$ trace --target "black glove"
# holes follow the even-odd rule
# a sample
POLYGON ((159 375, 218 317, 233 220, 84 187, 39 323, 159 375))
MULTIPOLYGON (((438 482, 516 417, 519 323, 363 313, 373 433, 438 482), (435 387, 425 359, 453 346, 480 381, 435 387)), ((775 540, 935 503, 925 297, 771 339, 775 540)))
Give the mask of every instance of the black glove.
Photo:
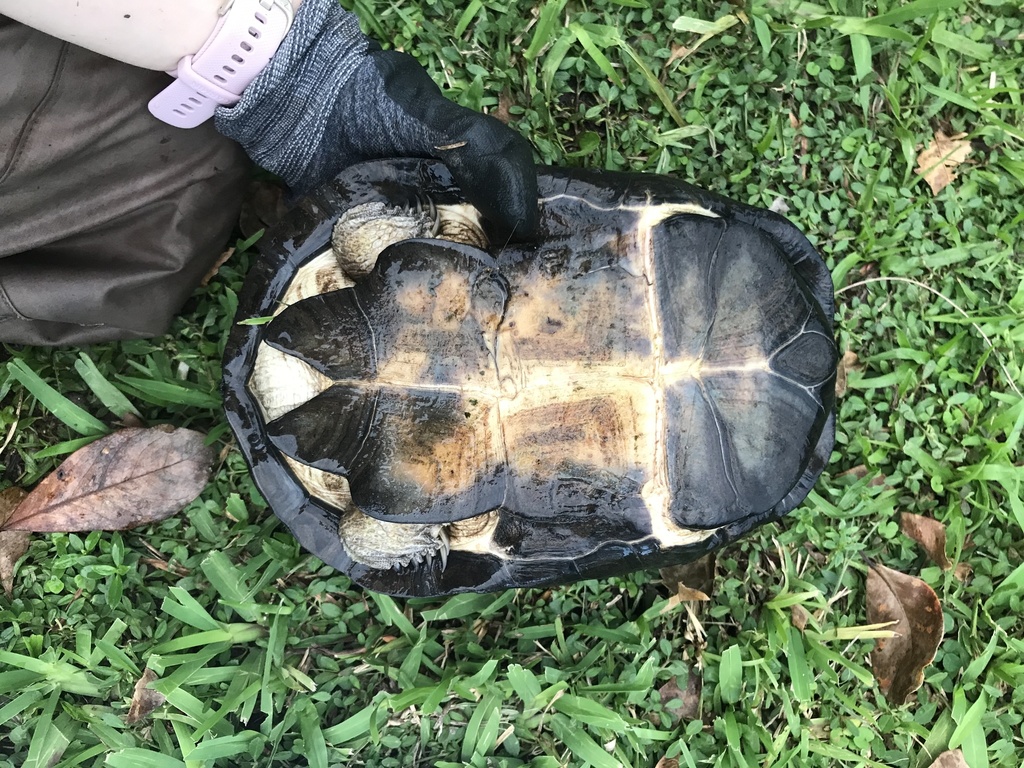
POLYGON ((530 143, 496 119, 463 108, 444 98, 429 76, 408 54, 382 50, 360 32, 357 19, 332 0, 305 0, 296 14, 292 28, 263 72, 246 89, 237 105, 217 109, 216 126, 221 133, 239 142, 255 162, 280 176, 299 194, 330 180, 346 167, 361 160, 395 157, 433 157, 447 164, 466 197, 497 227, 518 240, 530 237, 538 226, 536 174, 530 143))

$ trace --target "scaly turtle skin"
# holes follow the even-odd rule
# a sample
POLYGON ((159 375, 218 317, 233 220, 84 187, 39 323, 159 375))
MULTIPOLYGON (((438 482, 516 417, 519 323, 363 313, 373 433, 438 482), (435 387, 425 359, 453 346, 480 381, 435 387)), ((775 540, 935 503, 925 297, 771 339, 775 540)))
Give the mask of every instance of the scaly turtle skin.
POLYGON ((529 245, 490 242, 474 210, 462 202, 447 170, 437 162, 405 160, 362 164, 304 202, 282 229, 264 244, 239 303, 239 320, 274 317, 268 322, 235 326, 225 359, 225 396, 229 419, 264 496, 306 548, 368 588, 400 595, 435 595, 551 584, 685 562, 786 513, 802 501, 827 463, 833 443, 836 354, 830 272, 804 237, 783 217, 727 200, 667 177, 541 169, 541 237, 529 245))

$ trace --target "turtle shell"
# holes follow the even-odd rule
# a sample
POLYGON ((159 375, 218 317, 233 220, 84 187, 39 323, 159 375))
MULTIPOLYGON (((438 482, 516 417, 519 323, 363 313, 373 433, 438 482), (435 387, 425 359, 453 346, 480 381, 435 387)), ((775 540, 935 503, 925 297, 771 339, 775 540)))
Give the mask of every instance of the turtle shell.
POLYGON ((540 169, 540 236, 531 243, 490 242, 485 231, 456 243, 436 222, 455 209, 472 219, 446 167, 433 161, 402 160, 359 164, 302 202, 282 227, 259 245, 262 255, 247 280, 226 354, 224 386, 229 420, 262 494, 307 549, 370 589, 400 595, 435 595, 552 584, 686 562, 790 511, 804 499, 829 459, 833 443, 836 354, 830 272, 806 238, 780 215, 731 201, 665 176, 540 169), (401 217, 428 218, 427 237, 405 238, 401 217), (341 229, 360 214, 373 237, 341 229), (341 258, 342 245, 358 252, 341 258))

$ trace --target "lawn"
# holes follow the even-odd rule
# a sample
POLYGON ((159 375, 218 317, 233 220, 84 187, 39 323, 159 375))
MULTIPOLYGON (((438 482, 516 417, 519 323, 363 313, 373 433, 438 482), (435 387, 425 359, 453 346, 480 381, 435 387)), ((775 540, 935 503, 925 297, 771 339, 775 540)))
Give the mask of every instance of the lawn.
POLYGON ((540 4, 474 0, 464 9, 430 0, 415 5, 355 0, 367 32, 417 56, 453 100, 508 117, 547 164, 668 173, 741 201, 785 211, 823 253, 837 288, 837 334, 846 362, 833 461, 805 503, 784 519, 719 552, 706 602, 680 602, 655 571, 543 590, 408 601, 370 594, 302 551, 255 491, 219 407, 220 357, 252 250, 239 252, 191 300, 169 336, 80 349, 7 348, 0 379, 3 486, 31 487, 100 428, 71 429, 25 386, 33 373, 110 428, 116 420, 87 381, 91 367, 128 398, 148 422, 204 431, 216 457, 214 477, 199 499, 165 522, 132 531, 37 535, 15 570, 11 597, 0 595, 0 766, 496 766, 737 766, 929 766, 943 750, 958 748, 971 768, 1024 763, 1024 450, 1024 205, 1024 15, 1018 0, 799 3, 783 0, 742 5, 621 0, 545 0, 540 4), (887 702, 872 675, 865 580, 871 562, 917 576, 935 589, 942 606, 945 633, 922 685, 901 707, 887 702), (944 523, 951 569, 941 570, 900 528, 901 513, 920 514, 944 523), (149 669, 164 703, 126 723, 135 684, 149 669))

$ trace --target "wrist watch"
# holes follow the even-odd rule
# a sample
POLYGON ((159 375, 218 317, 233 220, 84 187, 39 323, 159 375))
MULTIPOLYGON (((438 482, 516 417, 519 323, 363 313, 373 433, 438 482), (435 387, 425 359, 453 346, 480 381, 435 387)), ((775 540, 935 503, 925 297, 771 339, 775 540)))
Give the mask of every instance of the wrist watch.
POLYGON ((291 4, 286 0, 228 0, 220 10, 220 18, 210 37, 196 54, 183 57, 172 74, 178 78, 149 102, 149 110, 157 118, 178 128, 194 128, 212 117, 217 106, 237 104, 243 91, 266 66, 290 28, 293 16, 291 4))

